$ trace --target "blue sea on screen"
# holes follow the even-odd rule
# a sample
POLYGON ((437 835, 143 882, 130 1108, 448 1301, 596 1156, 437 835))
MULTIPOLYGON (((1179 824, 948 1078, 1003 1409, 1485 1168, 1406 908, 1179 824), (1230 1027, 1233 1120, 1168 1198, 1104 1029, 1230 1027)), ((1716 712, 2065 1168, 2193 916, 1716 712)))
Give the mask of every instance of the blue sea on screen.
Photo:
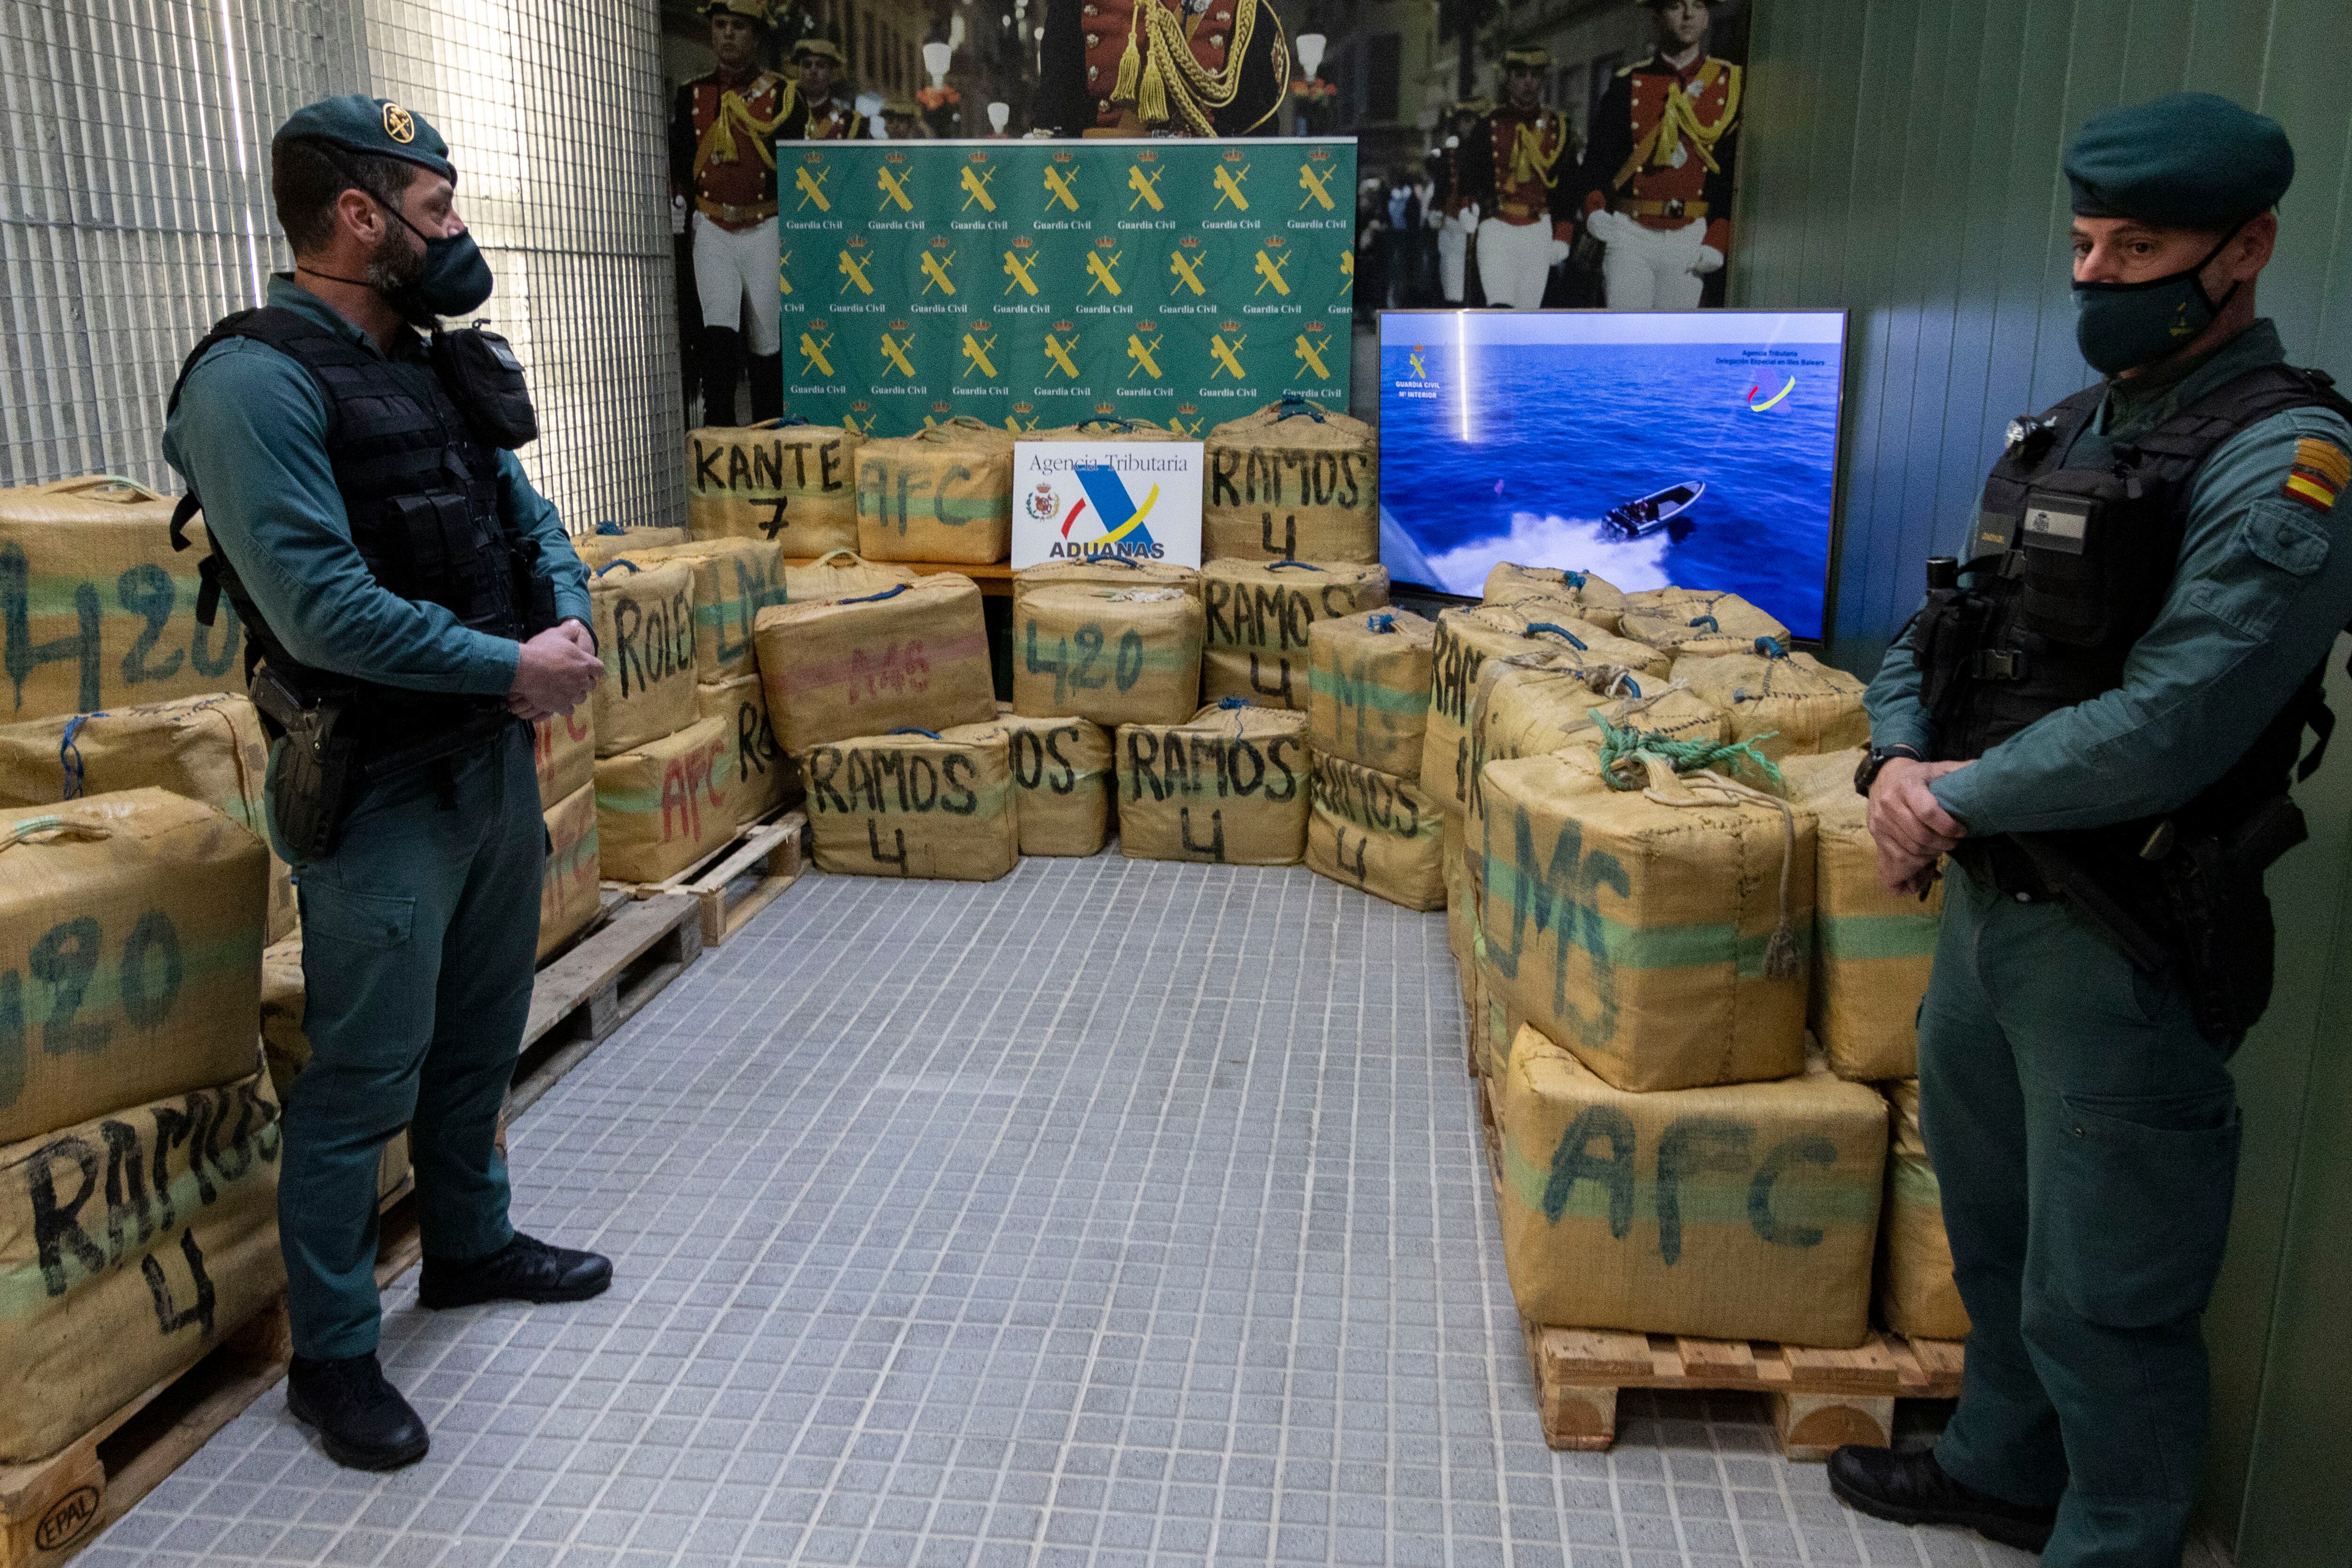
POLYGON ((1452 345, 1424 353, 1425 376, 1412 382, 1408 350, 1391 343, 1382 350, 1381 501, 1448 591, 1478 594, 1492 566, 1504 560, 1594 571, 1627 591, 1667 586, 1738 592, 1806 638, 1821 635, 1836 445, 1837 350, 1832 344, 1757 345, 1694 342, 1636 344, 1476 343, 1467 348, 1468 407, 1452 345), (1601 521, 1611 508, 1691 481, 1706 485, 1683 537, 1622 538, 1601 521))

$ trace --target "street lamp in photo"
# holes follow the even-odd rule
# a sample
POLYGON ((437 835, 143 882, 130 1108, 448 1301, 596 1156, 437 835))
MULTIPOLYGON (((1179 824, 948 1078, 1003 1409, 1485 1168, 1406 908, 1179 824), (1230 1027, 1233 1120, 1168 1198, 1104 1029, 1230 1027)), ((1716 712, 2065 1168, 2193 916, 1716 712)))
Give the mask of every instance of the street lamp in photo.
POLYGON ((1292 84, 1293 94, 1304 100, 1297 110, 1293 134, 1304 134, 1306 131, 1306 107, 1320 97, 1328 96, 1330 89, 1317 78, 1319 65, 1325 55, 1328 41, 1326 36, 1319 33, 1303 33, 1294 40, 1294 50, 1298 62, 1306 73, 1304 79, 1292 84))
POLYGON ((986 106, 987 117, 993 135, 999 138, 1005 137, 1011 116, 1010 105, 1002 101, 992 101, 986 106))
POLYGON ((953 52, 952 43, 934 40, 921 46, 921 56, 931 84, 915 94, 934 135, 955 135, 961 121, 959 91, 945 85, 953 52))

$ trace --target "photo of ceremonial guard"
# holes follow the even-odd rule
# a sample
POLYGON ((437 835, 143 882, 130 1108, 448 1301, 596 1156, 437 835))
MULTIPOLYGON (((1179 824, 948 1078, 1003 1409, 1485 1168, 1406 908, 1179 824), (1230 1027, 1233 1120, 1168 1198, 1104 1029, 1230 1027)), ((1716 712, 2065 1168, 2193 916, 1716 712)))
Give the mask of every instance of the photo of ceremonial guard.
POLYGON ((1615 309, 1687 308, 1700 306, 1706 277, 1722 270, 1729 251, 1731 202, 1744 78, 1744 66, 1709 53, 1710 27, 1732 5, 1702 0, 1643 0, 1655 14, 1656 52, 1617 73, 1594 108, 1584 166, 1582 213, 1587 233, 1604 246, 1601 266, 1607 307, 1615 309))
POLYGON ((1480 215, 1476 204, 1465 197, 1465 166, 1475 146, 1483 153, 1486 146, 1487 119, 1494 107, 1487 99, 1473 99, 1454 103, 1447 115, 1450 130, 1433 166, 1440 225, 1436 242, 1440 291, 1444 304, 1458 307, 1466 303, 1473 242, 1480 215))
POLYGON ((782 413, 775 141, 802 139, 810 110, 791 80, 759 59, 768 16, 767 0, 712 0, 707 7, 717 66, 677 89, 669 138, 672 187, 690 197, 693 268, 703 326, 698 357, 705 425, 737 425, 736 387, 749 355, 751 419, 757 423, 782 413))
POLYGON ((793 43, 791 52, 800 95, 806 107, 804 139, 814 141, 870 138, 872 130, 866 117, 858 113, 845 84, 845 65, 840 47, 823 37, 807 37, 793 43))
POLYGON ((1266 0, 1054 0, 1045 27, 1034 124, 1061 136, 1132 137, 1160 134, 1219 137, 1275 134, 1292 76, 1291 54, 1280 17, 1266 0))
MULTIPOLYGON (((1552 60, 1542 47, 1514 47, 1504 57, 1505 100, 1461 140, 1459 183, 1448 217, 1465 216, 1475 225, 1478 275, 1488 308, 1540 308, 1552 268, 1568 259, 1574 228, 1577 161, 1572 131, 1564 116, 1543 104, 1543 83, 1552 60)), ((1459 297, 1449 282, 1448 302, 1459 297)))

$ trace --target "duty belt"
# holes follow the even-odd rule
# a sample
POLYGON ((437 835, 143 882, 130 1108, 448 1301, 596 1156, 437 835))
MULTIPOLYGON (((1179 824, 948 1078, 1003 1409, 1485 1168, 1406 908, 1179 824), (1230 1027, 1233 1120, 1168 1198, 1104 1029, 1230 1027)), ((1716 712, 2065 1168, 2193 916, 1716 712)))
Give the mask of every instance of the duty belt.
POLYGON ((1687 201, 1677 198, 1664 201, 1638 198, 1622 200, 1617 210, 1625 214, 1636 217, 1663 217, 1675 219, 1695 219, 1706 217, 1710 204, 1704 200, 1687 201))
POLYGON ((1950 852, 1949 858, 1981 885, 2021 903, 2052 902, 2057 895, 2023 850, 2005 834, 1983 839, 1965 839, 1950 852))
POLYGON ((699 197, 696 201, 697 211, 724 225, 751 225, 776 216, 779 205, 773 199, 744 206, 735 206, 699 197))

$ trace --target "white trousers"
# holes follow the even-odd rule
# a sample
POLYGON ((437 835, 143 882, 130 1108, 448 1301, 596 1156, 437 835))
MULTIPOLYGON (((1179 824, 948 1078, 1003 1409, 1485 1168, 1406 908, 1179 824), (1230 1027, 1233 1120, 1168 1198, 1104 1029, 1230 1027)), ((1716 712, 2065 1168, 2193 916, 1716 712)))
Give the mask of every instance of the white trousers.
POLYGON ((1703 218, 1674 230, 1651 229, 1624 219, 1621 231, 1605 245, 1601 268, 1609 309, 1694 308, 1699 305, 1704 278, 1691 270, 1704 241, 1706 225, 1703 218))
POLYGON ((698 213, 694 220, 694 270, 704 325, 743 332, 749 354, 764 357, 777 353, 780 347, 779 225, 773 216, 751 228, 730 232, 698 213))
POLYGON ((1540 308, 1551 264, 1552 228, 1549 221, 1517 225, 1489 217, 1479 224, 1477 262, 1487 307, 1534 309, 1540 308))
POLYGON ((1468 231, 1450 222, 1439 231, 1436 242, 1443 297, 1446 303, 1459 306, 1466 294, 1466 273, 1469 235, 1468 231))

